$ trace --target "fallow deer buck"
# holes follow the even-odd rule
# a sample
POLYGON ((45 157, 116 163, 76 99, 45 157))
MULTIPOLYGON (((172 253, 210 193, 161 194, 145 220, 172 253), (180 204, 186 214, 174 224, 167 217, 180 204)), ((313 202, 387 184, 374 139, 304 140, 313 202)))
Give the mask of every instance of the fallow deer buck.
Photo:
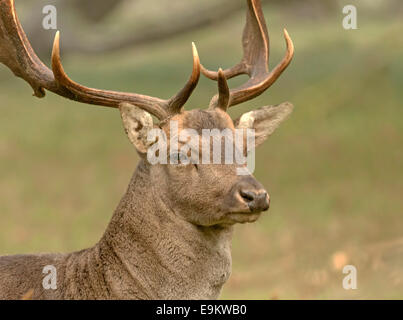
POLYGON ((237 175, 238 165, 224 164, 150 164, 146 155, 151 145, 147 137, 151 129, 159 128, 169 136, 171 121, 177 121, 180 131, 190 127, 200 133, 204 129, 254 129, 256 146, 261 144, 293 110, 290 103, 264 107, 247 113, 233 121, 227 113, 227 109, 260 95, 276 81, 292 60, 294 48, 288 33, 284 30, 287 49, 284 59, 269 72, 269 40, 260 0, 247 0, 247 18, 243 38, 244 56, 240 63, 230 69, 213 72, 201 66, 197 51, 193 44, 193 69, 190 79, 180 92, 168 100, 132 93, 125 93, 88 88, 76 83, 67 76, 60 61, 59 32, 55 38, 52 55, 52 70, 48 69, 35 54, 17 17, 13 0, 0 0, 0 62, 4 64, 17 76, 29 83, 37 97, 44 97, 46 90, 78 102, 120 109, 126 133, 139 154, 141 159, 128 187, 100 241, 92 248, 68 254, 51 254, 4 256, 0 258, 0 299, 18 299, 30 291, 33 299, 218 299, 222 287, 229 277, 231 270, 231 240, 234 224, 256 221, 262 212, 269 208, 269 196, 260 183, 251 175, 237 175), (183 107, 198 83, 200 74, 218 82, 219 93, 212 99, 208 109, 185 111, 183 107), (42 285, 44 267, 51 265, 57 269, 57 290, 45 290, 42 285), (245 73, 250 78, 244 85, 230 91, 226 80, 245 73), (159 119, 158 123, 153 123, 152 115, 159 119))

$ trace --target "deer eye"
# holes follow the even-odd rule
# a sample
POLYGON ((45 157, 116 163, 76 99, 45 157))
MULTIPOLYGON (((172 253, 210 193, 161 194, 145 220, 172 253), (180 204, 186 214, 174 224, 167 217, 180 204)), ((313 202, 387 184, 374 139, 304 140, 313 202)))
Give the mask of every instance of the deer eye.
POLYGON ((183 153, 172 153, 170 156, 171 164, 183 165, 187 165, 190 163, 190 159, 183 153))
POLYGON ((199 168, 197 162, 193 161, 192 161, 191 157, 190 157, 183 153, 174 153, 170 154, 170 163, 173 165, 180 167, 194 167, 197 171, 199 168))

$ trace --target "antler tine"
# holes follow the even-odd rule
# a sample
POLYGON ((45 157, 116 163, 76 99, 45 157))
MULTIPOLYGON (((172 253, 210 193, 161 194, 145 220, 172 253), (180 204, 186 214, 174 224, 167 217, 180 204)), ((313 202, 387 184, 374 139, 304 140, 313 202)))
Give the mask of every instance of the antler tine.
POLYGON ((220 68, 217 74, 218 74, 218 90, 219 92, 216 103, 210 105, 210 108, 218 108, 226 112, 228 108, 230 99, 230 92, 224 71, 220 68))
POLYGON ((61 62, 60 53, 60 33, 57 31, 54 41, 52 53, 52 69, 58 88, 57 92, 53 91, 54 93, 59 94, 65 91, 72 94, 72 99, 79 102, 109 107, 117 108, 120 104, 125 102, 133 104, 156 116, 159 119, 164 119, 169 116, 166 108, 168 104, 168 101, 143 95, 95 89, 86 87, 79 84, 70 79, 65 72, 61 62))
POLYGON ((45 96, 45 89, 64 97, 79 102, 108 107, 118 108, 121 103, 131 103, 154 115, 161 120, 168 118, 171 115, 180 111, 182 107, 187 101, 197 84, 200 76, 200 63, 195 46, 193 46, 194 60, 194 65, 192 75, 185 87, 175 96, 169 100, 165 100, 140 94, 111 91, 88 88, 77 83, 70 79, 65 72, 61 63, 60 54, 60 34, 58 31, 55 37, 52 54, 52 70, 46 67, 37 56, 31 46, 19 22, 15 9, 14 0, 0 0, 0 62, 6 65, 16 76, 20 77, 30 84, 34 91, 34 95, 41 98, 45 96))
MULTIPOLYGON (((223 73, 227 80, 243 74, 248 74, 246 67, 244 63, 245 62, 240 62, 240 63, 231 68, 223 70, 223 73)), ((203 75, 212 80, 218 81, 218 72, 211 71, 207 69, 201 64, 201 71, 203 75)))
POLYGON ((264 73, 259 70, 254 70, 251 79, 244 85, 238 88, 231 91, 231 99, 230 106, 236 105, 252 99, 260 95, 264 92, 278 79, 288 66, 290 64, 294 54, 294 46, 292 41, 288 34, 287 30, 284 28, 284 34, 287 47, 287 50, 285 55, 281 62, 269 73, 264 73))
POLYGON ((169 100, 168 105, 168 113, 173 114, 180 113, 184 105, 187 101, 193 92, 195 88, 196 88, 200 78, 201 68, 200 61, 196 45, 192 42, 193 64, 193 70, 189 80, 183 89, 176 95, 169 100))
MULTIPOLYGON (((243 46, 244 56, 240 63, 231 68, 227 69, 223 72, 226 78, 229 79, 242 74, 247 74, 251 78, 245 84, 236 89, 230 90, 230 96, 229 107, 236 105, 254 98, 265 91, 275 82, 290 63, 294 54, 294 47, 291 39, 284 28, 284 33, 287 45, 287 51, 285 56, 281 62, 270 72, 268 67, 269 59, 269 38, 260 0, 247 0, 248 7, 246 23, 243 35, 243 46)), ((219 80, 219 73, 208 70, 202 66, 201 71, 207 77, 213 80, 219 80)), ((211 106, 217 106, 219 100, 218 96, 214 96, 211 102, 211 106)))

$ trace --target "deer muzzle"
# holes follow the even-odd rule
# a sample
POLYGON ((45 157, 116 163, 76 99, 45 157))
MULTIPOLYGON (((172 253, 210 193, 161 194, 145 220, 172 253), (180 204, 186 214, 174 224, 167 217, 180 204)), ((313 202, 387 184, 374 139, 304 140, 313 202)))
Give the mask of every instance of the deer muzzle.
POLYGON ((239 182, 236 189, 236 193, 238 193, 237 198, 243 202, 243 205, 247 205, 247 206, 252 213, 256 213, 266 211, 269 209, 270 203, 270 198, 267 191, 263 187, 261 184, 252 177, 249 177, 239 182))
POLYGON ((240 193, 243 200, 245 201, 252 212, 261 212, 266 211, 269 209, 270 205, 270 199, 268 194, 264 189, 257 191, 247 191, 241 190, 240 193))

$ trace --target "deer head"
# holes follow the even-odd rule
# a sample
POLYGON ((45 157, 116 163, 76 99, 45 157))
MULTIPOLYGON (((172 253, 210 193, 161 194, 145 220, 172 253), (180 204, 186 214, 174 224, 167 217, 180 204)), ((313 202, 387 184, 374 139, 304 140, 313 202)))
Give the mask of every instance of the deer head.
MULTIPOLYGON (((199 226, 228 225, 255 221, 261 213, 269 208, 269 195, 263 187, 251 174, 245 175, 237 174, 239 165, 223 163, 215 164, 174 163, 160 164, 150 164, 147 154, 158 141, 147 139, 152 131, 159 128, 166 136, 169 150, 173 124, 177 126, 179 135, 190 129, 197 133, 196 140, 203 140, 202 131, 208 129, 226 130, 233 133, 237 129, 253 129, 256 146, 262 143, 292 111, 292 104, 286 103, 276 106, 263 107, 245 114, 233 121, 227 112, 229 108, 259 96, 275 82, 291 62, 294 52, 293 44, 286 30, 284 32, 287 48, 285 58, 273 69, 269 71, 269 40, 260 0, 247 0, 247 19, 243 37, 243 47, 244 55, 240 63, 229 69, 216 72, 208 70, 201 65, 195 45, 193 43, 193 69, 190 78, 182 90, 171 98, 166 100, 134 93, 126 93, 88 88, 73 81, 66 74, 61 63, 58 31, 55 37, 52 55, 52 66, 51 70, 42 63, 33 50, 20 24, 16 14, 13 0, 0 0, 0 61, 13 71, 15 75, 23 79, 31 85, 35 96, 41 98, 45 96, 45 90, 78 102, 116 108, 120 110, 125 130, 130 140, 140 155, 145 166, 149 167, 149 179, 158 191, 155 196, 161 197, 169 207, 175 208, 175 212, 188 221, 199 226), (198 83, 201 72, 207 77, 218 82, 218 94, 212 98, 209 107, 205 110, 184 111, 184 106, 198 83), (249 75, 249 80, 239 88, 229 89, 226 80, 242 74, 249 75), (159 120, 154 123, 152 116, 159 120)), ((168 153, 168 159, 182 157, 180 153, 168 153)), ((213 152, 213 142, 209 142, 208 147, 213 152)))

